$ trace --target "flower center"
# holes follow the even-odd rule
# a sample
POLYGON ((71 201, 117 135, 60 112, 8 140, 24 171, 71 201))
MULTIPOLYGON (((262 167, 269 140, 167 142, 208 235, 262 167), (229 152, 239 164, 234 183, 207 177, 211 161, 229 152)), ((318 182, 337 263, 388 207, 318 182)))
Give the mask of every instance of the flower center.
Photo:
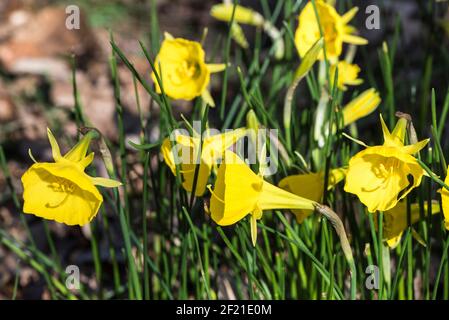
POLYGON ((337 37, 337 31, 336 33, 335 23, 331 22, 332 21, 327 21, 327 23, 325 22, 323 27, 324 37, 326 42, 330 43, 335 41, 337 37))
POLYGON ((380 188, 384 189, 388 187, 389 179, 395 174, 395 170, 399 169, 401 164, 399 159, 394 158, 387 158, 386 160, 379 163, 373 166, 372 170, 376 178, 379 179, 377 185, 370 189, 364 188, 362 189, 367 192, 372 192, 380 188))
POLYGON ((195 79, 199 77, 201 72, 199 63, 195 61, 184 60, 183 62, 178 65, 175 71, 175 73, 172 77, 172 81, 176 84, 180 84, 184 82, 188 79, 195 79))
POLYGON ((74 183, 66 179, 55 177, 55 181, 52 182, 48 184, 48 188, 50 188, 53 192, 62 194, 61 195, 62 200, 61 198, 53 203, 48 202, 46 205, 47 208, 55 208, 59 207, 65 203, 70 195, 74 193, 76 187, 74 183))

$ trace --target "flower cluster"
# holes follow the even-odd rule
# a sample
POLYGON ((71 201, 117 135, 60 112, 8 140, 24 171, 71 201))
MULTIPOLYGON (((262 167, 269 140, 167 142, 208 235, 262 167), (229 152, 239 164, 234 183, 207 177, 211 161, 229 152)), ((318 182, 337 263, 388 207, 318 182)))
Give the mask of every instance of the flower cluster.
MULTIPOLYGON (((289 175, 284 175, 277 184, 266 181, 262 163, 269 142, 256 147, 259 169, 257 174, 232 147, 242 139, 254 139, 249 132, 251 125, 257 131, 260 127, 255 117, 249 126, 213 135, 208 122, 205 134, 174 134, 161 142, 162 157, 173 175, 180 179, 181 186, 194 196, 211 199, 206 210, 214 222, 222 226, 232 225, 249 216, 252 239, 256 242, 258 220, 262 219, 263 211, 283 209, 292 210, 298 223, 303 223, 325 200, 324 194, 337 188, 339 183, 344 181, 344 191, 357 197, 371 215, 384 214, 384 238, 393 248, 405 229, 420 220, 419 206, 411 204, 407 210, 407 198, 428 174, 415 156, 429 143, 429 139, 418 141, 408 133, 411 125, 410 117, 401 116, 391 132, 380 115, 380 121, 384 141, 382 145, 368 146, 357 140, 365 149, 353 155, 348 162, 330 168, 319 151, 333 135, 341 136, 346 127, 356 128, 356 121, 374 112, 381 103, 380 94, 373 88, 363 91, 341 108, 331 101, 338 95, 342 98, 349 87, 363 84, 360 67, 353 63, 355 46, 366 45, 369 41, 357 35, 357 30, 349 24, 358 11, 355 7, 341 16, 331 3, 321 0, 307 2, 299 14, 294 43, 301 62, 287 95, 284 113, 286 144, 290 144, 290 128, 293 94, 299 82, 317 65, 319 69, 319 83, 322 90, 314 117, 313 139, 318 147, 311 151, 312 166, 306 164, 299 168, 288 167, 289 175), (335 112, 337 119, 324 116, 335 112), (344 58, 345 45, 351 46, 344 58)), ((111 179, 90 177, 84 171, 94 158, 93 153, 85 156, 94 133, 88 132, 73 149, 63 157, 52 133, 48 130, 54 163, 34 163, 22 177, 24 189, 24 212, 71 225, 84 225, 94 218, 104 200, 96 186, 117 187, 121 184, 111 179)), ((154 62, 153 79, 155 91, 164 97, 189 101, 198 98, 204 105, 216 106, 209 87, 212 74, 226 69, 226 64, 206 63, 206 54, 200 42, 174 37, 167 32, 154 62)), ((284 37, 271 22, 252 9, 230 4, 212 6, 211 15, 221 21, 231 22, 230 29, 234 38, 241 47, 247 48, 249 44, 240 26, 244 24, 260 28, 270 36, 273 44, 275 59, 283 59, 285 51, 284 37)), ((449 178, 441 191, 443 213, 449 230, 449 178)), ((430 208, 434 214, 440 211, 436 204, 430 208)), ((285 141, 277 141, 280 150, 285 141)))

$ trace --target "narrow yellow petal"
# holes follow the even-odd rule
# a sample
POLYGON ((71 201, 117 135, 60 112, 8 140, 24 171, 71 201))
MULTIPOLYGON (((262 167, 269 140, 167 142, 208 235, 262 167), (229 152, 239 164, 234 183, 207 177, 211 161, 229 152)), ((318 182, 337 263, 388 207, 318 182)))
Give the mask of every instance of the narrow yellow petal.
POLYGON ((94 185, 110 188, 113 188, 121 186, 122 184, 121 182, 111 179, 100 177, 90 177, 91 180, 94 185))
POLYGON ((224 71, 226 68, 226 64, 208 64, 206 65, 210 72, 211 73, 215 73, 224 71))
POLYGON ((241 27, 238 23, 234 22, 231 27, 231 34, 233 38, 242 48, 246 49, 250 46, 249 45, 248 41, 241 27))
POLYGON ((346 126, 374 112, 381 102, 380 94, 374 89, 372 88, 365 91, 354 99, 342 109, 343 114, 344 124, 346 126))
POLYGON ((413 155, 420 151, 421 150, 429 143, 430 139, 425 139, 414 144, 405 146, 401 148, 403 152, 407 153, 408 154, 413 155))
POLYGON ((64 156, 64 158, 70 161, 74 162, 78 162, 82 161, 85 157, 89 147, 91 140, 98 134, 94 131, 90 131, 85 135, 84 135, 80 141, 64 156))
POLYGON ((353 8, 344 14, 341 18, 343 23, 346 24, 350 22, 354 17, 358 11, 360 9, 357 7, 355 7, 353 8))
POLYGON ((381 114, 380 115, 380 120, 381 122, 384 139, 384 145, 395 145, 394 140, 381 114))
POLYGON ((93 152, 88 155, 88 156, 83 158, 80 162, 77 163, 79 163, 81 167, 85 168, 91 164, 94 159, 94 154, 93 152))
POLYGON ((204 140, 203 149, 203 156, 206 162, 210 164, 223 155, 225 151, 235 144, 248 133, 245 128, 240 128, 238 129, 232 130, 224 133, 224 134, 213 135, 208 137, 204 140))
POLYGON ((396 141, 403 145, 404 143, 406 133, 407 125, 408 121, 404 118, 400 118, 396 124, 396 125, 392 132, 391 133, 392 138, 396 141))
MULTIPOLYGON (((248 24, 256 26, 262 26, 264 22, 263 18, 260 14, 253 10, 249 8, 237 5, 235 7, 234 21, 243 24, 248 24)), ((213 6, 212 6, 210 14, 215 18, 219 20, 228 22, 231 21, 233 11, 234 11, 234 4, 218 4, 213 6)))
POLYGON ((52 151, 52 155, 55 162, 59 161, 61 157, 60 149, 58 144, 54 136, 49 128, 47 128, 47 134, 51 147, 52 151))
POLYGON ((356 45, 367 45, 369 41, 361 37, 349 34, 346 34, 342 35, 342 37, 343 42, 344 42, 356 45))
POLYGON ((356 79, 354 80, 349 80, 345 83, 348 85, 356 86, 359 85, 363 84, 364 80, 362 79, 356 79))
POLYGON ((176 39, 168 32, 166 31, 165 30, 164 35, 165 39, 172 40, 176 39))
POLYGON ((215 103, 211 95, 210 91, 206 89, 201 94, 202 99, 210 106, 213 107, 215 107, 215 103))

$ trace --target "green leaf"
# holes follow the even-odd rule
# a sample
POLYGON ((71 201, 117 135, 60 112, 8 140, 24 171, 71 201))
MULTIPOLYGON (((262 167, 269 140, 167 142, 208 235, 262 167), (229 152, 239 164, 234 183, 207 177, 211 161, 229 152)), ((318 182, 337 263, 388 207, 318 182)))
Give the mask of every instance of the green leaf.
POLYGON ((296 71, 295 73, 294 80, 293 82, 297 82, 304 78, 311 69, 317 60, 319 54, 323 48, 324 42, 324 38, 320 38, 309 50, 306 54, 302 60, 300 65, 296 71))

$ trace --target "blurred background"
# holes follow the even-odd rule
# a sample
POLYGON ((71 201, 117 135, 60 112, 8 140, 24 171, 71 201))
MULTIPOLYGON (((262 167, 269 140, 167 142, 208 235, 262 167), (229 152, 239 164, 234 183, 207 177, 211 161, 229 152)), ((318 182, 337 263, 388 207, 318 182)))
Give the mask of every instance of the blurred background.
MULTIPOLYGON (((118 137, 115 112, 114 90, 109 68, 110 46, 110 31, 119 46, 143 77, 150 81, 150 68, 139 47, 138 40, 155 49, 162 39, 154 37, 156 25, 162 32, 167 31, 173 35, 199 41, 206 26, 209 32, 205 42, 206 51, 214 62, 224 61, 220 52, 227 33, 227 25, 210 17, 209 10, 218 1, 190 0, 113 0, 109 1, 69 0, 0 0, 0 143, 4 148, 8 167, 12 176, 11 182, 20 195, 22 188, 19 178, 31 163, 28 154, 29 147, 37 159, 49 161, 51 154, 46 136, 47 126, 57 133, 65 151, 78 134, 75 122, 72 73, 74 63, 79 95, 86 117, 109 140, 116 144, 118 137), (68 30, 65 25, 67 17, 66 9, 70 4, 81 8, 81 24, 79 30, 68 30), (157 10, 157 18, 152 13, 152 7, 157 10)), ((385 93, 379 61, 379 52, 384 41, 396 45, 394 65, 396 108, 410 114, 421 123, 430 123, 430 89, 435 87, 438 109, 442 107, 449 83, 449 14, 447 1, 400 0, 386 1, 373 0, 347 1, 337 0, 337 6, 359 6, 360 10, 353 23, 370 44, 358 51, 355 61, 362 65, 361 77, 365 79, 366 85, 378 88, 381 93, 385 93), (381 13, 381 29, 368 31, 365 26, 365 7, 370 4, 378 5, 381 13)), ((16 274, 20 269, 18 299, 44 299, 49 297, 44 281, 35 270, 20 262, 15 255, 0 244, 0 299, 10 298, 16 274)), ((83 280, 95 289, 95 272, 89 239, 90 229, 71 228, 51 222, 48 227, 56 239, 57 251, 65 264, 84 265, 83 280)), ((139 117, 132 75, 124 65, 119 65, 118 71, 121 90, 127 140, 138 141, 139 117)), ((20 213, 15 209, 5 176, 0 170, 0 228, 15 238, 25 241, 26 235, 18 217, 20 213)), ((138 85, 138 97, 149 122, 150 137, 155 141, 159 139, 158 122, 159 107, 151 103, 149 95, 138 85)), ((137 196, 143 188, 139 179, 143 170, 134 153, 129 154, 131 192, 137 196)), ((26 216, 39 248, 45 252, 49 252, 45 238, 46 226, 33 216, 26 216)), ((275 9, 278 1, 267 1, 269 8, 264 7, 260 1, 243 1, 239 3, 263 13, 275 9)), ((190 102, 174 101, 175 113, 188 114, 193 106, 190 102)), ((360 125, 377 131, 377 115, 361 120, 360 125)), ((107 274, 107 236, 98 239, 107 274)), ((230 75, 229 96, 240 90, 237 75, 230 75)), ((222 77, 212 77, 212 95, 218 97, 222 77)), ((257 30, 244 26, 245 33, 251 44, 257 30)), ((294 66, 298 64, 299 57, 292 56, 285 58, 294 66)), ((428 129, 418 128, 419 135, 428 137, 428 129)), ((263 85, 270 86, 270 77, 266 76, 263 85)), ((271 40, 263 37, 267 51, 271 40)), ((370 130, 366 130, 364 140, 369 141, 370 130)), ((111 239, 121 248, 121 239, 111 239)), ((242 59, 251 60, 249 51, 242 59)), ((291 26, 296 29, 296 17, 291 26)), ((282 19, 278 19, 277 25, 282 25, 282 19)), ((449 139, 442 139, 447 144, 449 139)))

